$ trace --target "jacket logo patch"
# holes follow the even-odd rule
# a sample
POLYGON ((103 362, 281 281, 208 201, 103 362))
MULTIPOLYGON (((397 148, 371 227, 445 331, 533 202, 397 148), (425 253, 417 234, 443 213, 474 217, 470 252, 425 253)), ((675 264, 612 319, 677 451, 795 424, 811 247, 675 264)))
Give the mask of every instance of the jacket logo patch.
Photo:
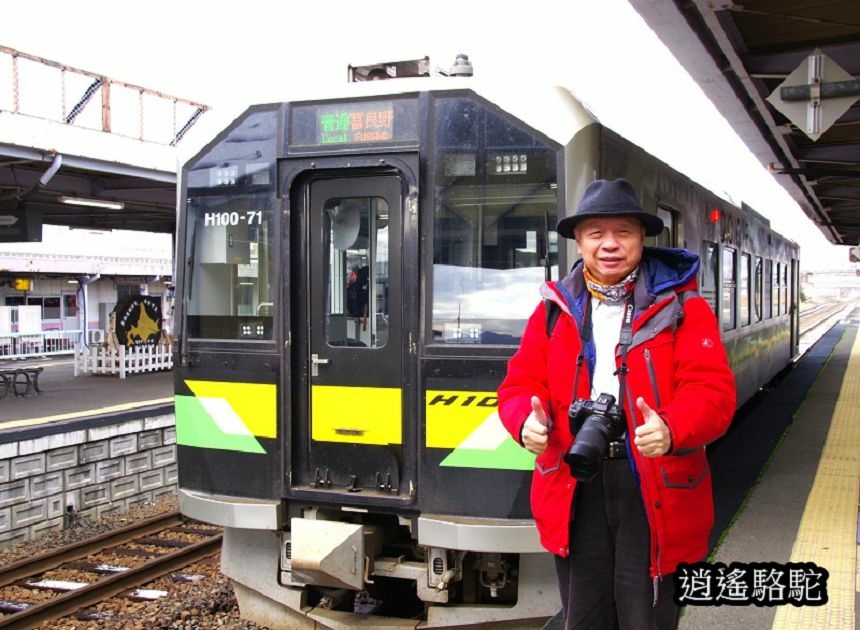
POLYGON ((701 343, 703 348, 710 349, 714 347, 714 343, 713 339, 706 337, 707 338, 703 338, 701 343))

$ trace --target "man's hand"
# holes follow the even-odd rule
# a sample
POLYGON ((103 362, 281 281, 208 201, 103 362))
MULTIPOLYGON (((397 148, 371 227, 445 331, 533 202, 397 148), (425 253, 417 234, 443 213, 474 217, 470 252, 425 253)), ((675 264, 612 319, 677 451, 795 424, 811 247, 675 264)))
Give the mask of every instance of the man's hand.
POLYGON ((672 446, 671 435, 667 425, 660 415, 647 405, 641 396, 636 401, 637 406, 644 418, 644 423, 635 429, 634 443, 643 457, 656 457, 664 455, 669 452, 672 446))
POLYGON ((532 411, 527 418, 523 426, 521 433, 522 442, 525 448, 536 455, 542 454, 546 449, 548 440, 549 424, 547 416, 542 406, 540 399, 536 396, 532 396, 531 401, 532 411))

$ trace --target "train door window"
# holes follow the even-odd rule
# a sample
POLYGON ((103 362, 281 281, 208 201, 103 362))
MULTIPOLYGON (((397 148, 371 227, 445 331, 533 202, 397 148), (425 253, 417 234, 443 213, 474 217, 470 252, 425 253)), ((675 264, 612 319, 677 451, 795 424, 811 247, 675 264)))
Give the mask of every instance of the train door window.
POLYGON ((754 296, 753 303, 753 319, 757 322, 762 320, 763 314, 763 257, 755 256, 755 267, 753 281, 753 292, 754 296))
POLYGON ((789 292, 790 286, 789 279, 789 263, 782 264, 782 273, 783 273, 781 290, 782 292, 781 302, 783 306, 783 313, 789 313, 789 292))
POLYGON ((447 96, 435 102, 436 136, 436 173, 432 293, 432 340, 440 344, 518 344, 527 319, 538 301, 538 287, 548 274, 558 277, 558 235, 552 230, 557 220, 557 186, 556 149, 471 99, 447 96))
POLYGON ((740 317, 740 326, 746 326, 750 324, 750 318, 751 296, 752 289, 750 279, 750 269, 751 259, 749 254, 745 253, 741 255, 740 274, 740 307, 739 311, 740 317))
POLYGON ((389 208, 384 198, 377 197, 328 198, 323 209, 327 224, 329 272, 327 278, 328 314, 326 332, 326 343, 335 346, 351 345, 365 347, 383 347, 388 339, 387 282, 389 269, 388 258, 388 230, 389 208))
POLYGON ((723 330, 731 330, 736 328, 737 324, 736 316, 737 310, 737 253, 735 249, 728 247, 723 247, 722 270, 722 281, 721 318, 723 330))
POLYGON ((719 271, 718 262, 718 247, 716 243, 705 241, 703 244, 700 289, 702 295, 708 302, 711 306, 712 310, 717 314, 717 297, 718 275, 719 271))
POLYGON ((663 207, 658 207, 656 213, 658 217, 662 219, 664 227, 662 232, 655 237, 655 246, 662 247, 677 247, 677 226, 676 213, 663 207))
POLYGON ((764 318, 772 318, 772 289, 773 285, 772 274, 772 270, 773 262, 769 259, 765 259, 764 264, 763 278, 764 286, 763 304, 764 310, 764 318))
POLYGON ((773 269, 773 284, 775 311, 775 315, 779 315, 782 313, 781 294, 781 263, 775 262, 773 269))
POLYGON ((274 172, 277 129, 277 117, 274 111, 253 111, 221 141, 187 168, 186 234, 185 253, 187 258, 185 308, 188 338, 259 340, 272 338, 274 217, 277 204, 274 172))

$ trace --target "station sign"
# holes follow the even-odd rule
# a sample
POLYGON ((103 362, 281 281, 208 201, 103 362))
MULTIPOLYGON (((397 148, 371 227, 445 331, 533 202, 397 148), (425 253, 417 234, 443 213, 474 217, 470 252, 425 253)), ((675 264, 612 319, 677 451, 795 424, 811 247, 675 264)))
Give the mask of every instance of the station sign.
POLYGON ((117 304, 110 315, 110 324, 111 332, 115 334, 118 344, 128 347, 151 346, 156 345, 160 342, 162 327, 162 320, 161 299, 153 296, 134 295, 126 298, 117 304))
POLYGON ((849 73, 816 48, 767 98, 768 102, 811 139, 815 141, 854 105, 860 95, 860 81, 855 80, 849 73))
POLYGON ((32 291, 32 282, 30 278, 14 278, 14 289, 17 291, 32 291))

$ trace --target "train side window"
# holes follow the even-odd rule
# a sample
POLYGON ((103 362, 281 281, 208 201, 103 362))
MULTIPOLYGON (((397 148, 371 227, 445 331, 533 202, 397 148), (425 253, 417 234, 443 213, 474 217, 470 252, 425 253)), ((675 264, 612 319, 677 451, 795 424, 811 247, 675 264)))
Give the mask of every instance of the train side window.
POLYGON ((775 315, 780 315, 782 312, 782 305, 781 298, 782 294, 781 289, 781 271, 782 263, 776 262, 773 268, 773 285, 775 309, 775 315))
POLYGON ((722 283, 721 318, 723 330, 732 330, 736 328, 737 324, 736 316, 737 312, 737 251, 729 247, 723 247, 722 270, 722 283))
POLYGON ((746 326, 750 324, 750 313, 752 288, 751 283, 750 272, 751 258, 749 254, 745 253, 741 255, 740 274, 740 326, 746 326))
POLYGON ((655 246, 660 247, 677 247, 677 237, 676 214, 672 211, 662 207, 657 207, 656 215, 662 219, 664 227, 662 232, 655 237, 655 246))
POLYGON ((769 259, 765 259, 764 262, 763 281, 764 285, 763 292, 763 307, 764 309, 763 314, 764 318, 772 318, 772 270, 773 262, 769 259))
POLYGON ((518 344, 527 320, 539 300, 538 289, 548 271, 558 278, 558 251, 557 234, 546 227, 554 227, 557 215, 557 183, 556 149, 472 99, 457 97, 446 97, 435 100, 435 208, 433 240, 432 313, 432 344, 482 344, 513 345, 518 344))
POLYGON ((755 256, 755 268, 753 281, 754 301, 753 299, 754 321, 758 322, 762 320, 763 314, 763 257, 755 256))
POLYGON ((711 306, 712 310, 717 314, 717 292, 719 268, 718 253, 718 246, 716 243, 705 241, 703 245, 700 288, 701 295, 706 299, 711 306))

